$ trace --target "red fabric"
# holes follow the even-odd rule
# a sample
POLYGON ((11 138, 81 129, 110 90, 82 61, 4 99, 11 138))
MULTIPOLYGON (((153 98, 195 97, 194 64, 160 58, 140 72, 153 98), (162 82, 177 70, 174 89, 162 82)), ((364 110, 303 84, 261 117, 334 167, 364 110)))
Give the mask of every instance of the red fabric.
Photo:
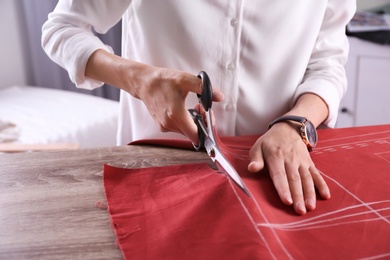
MULTIPOLYGON (((383 126, 320 130, 318 148, 312 154, 313 160, 329 185, 333 197, 329 200, 318 200, 317 209, 302 216, 296 215, 291 207, 285 205, 280 201, 267 173, 251 174, 245 170, 249 161, 248 151, 257 136, 234 137, 221 138, 224 144, 220 147, 240 174, 252 195, 250 199, 225 176, 217 173, 206 164, 188 164, 138 169, 123 169, 104 165, 104 182, 109 211, 118 243, 126 259, 286 259, 290 258, 303 259, 350 259, 376 257, 390 257, 390 125, 383 126)), ((187 141, 171 140, 167 143, 162 140, 145 140, 141 143, 192 147, 187 141)))

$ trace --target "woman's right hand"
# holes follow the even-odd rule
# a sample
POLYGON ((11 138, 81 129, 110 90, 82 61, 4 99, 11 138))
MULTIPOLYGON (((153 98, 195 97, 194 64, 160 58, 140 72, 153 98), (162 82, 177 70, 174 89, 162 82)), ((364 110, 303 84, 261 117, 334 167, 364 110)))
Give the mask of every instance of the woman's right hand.
MULTIPOLYGON (((182 134, 186 136, 194 143, 198 143, 198 129, 194 122, 185 105, 185 100, 190 92, 201 94, 202 90, 201 85, 201 79, 194 75, 186 72, 165 68, 160 68, 147 65, 142 63, 131 61, 107 52, 103 50, 98 50, 93 53, 89 59, 86 70, 86 76, 102 81, 126 91, 136 98, 141 99, 161 131, 166 132, 174 132, 182 134)), ((213 101, 218 102, 223 100, 224 96, 222 92, 213 86, 213 101)))

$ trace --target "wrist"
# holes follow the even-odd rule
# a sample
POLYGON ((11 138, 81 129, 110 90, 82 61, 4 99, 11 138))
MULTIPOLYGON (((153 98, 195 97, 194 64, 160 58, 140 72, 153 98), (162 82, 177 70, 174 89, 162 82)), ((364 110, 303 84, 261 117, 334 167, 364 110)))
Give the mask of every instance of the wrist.
POLYGON ((311 93, 304 93, 299 97, 294 106, 291 110, 286 113, 286 115, 292 115, 303 116, 310 120, 316 128, 327 118, 328 114, 328 109, 327 105, 321 97, 315 94, 311 93))
POLYGON ((121 59, 116 65, 116 71, 117 78, 119 82, 116 86, 125 91, 129 93, 136 98, 140 98, 141 94, 141 90, 146 83, 144 82, 149 82, 153 79, 153 75, 155 70, 154 67, 150 66, 146 64, 121 58, 121 59))
POLYGON ((283 124, 287 123, 291 125, 297 125, 297 129, 303 141, 306 145, 309 151, 311 151, 316 147, 318 140, 318 136, 316 130, 316 128, 311 121, 304 117, 292 115, 285 115, 274 120, 270 123, 268 127, 269 129, 273 127, 274 125, 279 124, 283 124))

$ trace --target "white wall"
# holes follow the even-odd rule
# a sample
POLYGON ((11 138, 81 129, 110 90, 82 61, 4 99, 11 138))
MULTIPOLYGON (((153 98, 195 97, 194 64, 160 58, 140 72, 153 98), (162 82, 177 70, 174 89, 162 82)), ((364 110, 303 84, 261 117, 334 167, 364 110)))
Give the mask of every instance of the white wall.
POLYGON ((19 20, 17 12, 17 1, 11 0, 0 0, 0 88, 5 86, 21 84, 25 85, 27 81, 27 74, 23 59, 25 55, 23 53, 21 34, 19 28, 19 20))
MULTIPOLYGON (((365 10, 372 9, 378 7, 380 7, 384 5, 388 5, 390 4, 390 0, 357 0, 357 9, 360 10, 365 10)), ((343 0, 339 0, 341 1, 343 0)))

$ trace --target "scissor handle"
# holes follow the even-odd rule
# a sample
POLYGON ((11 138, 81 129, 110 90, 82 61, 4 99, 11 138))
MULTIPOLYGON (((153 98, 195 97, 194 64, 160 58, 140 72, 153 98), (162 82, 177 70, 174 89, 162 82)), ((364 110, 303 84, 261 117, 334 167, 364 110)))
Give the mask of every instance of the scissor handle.
POLYGON ((206 126, 203 117, 194 109, 188 109, 188 110, 192 117, 194 121, 197 126, 198 130, 198 135, 199 141, 198 145, 193 144, 194 147, 196 151, 204 150, 205 146, 204 148, 205 139, 207 132, 206 126))
POLYGON ((205 110, 206 111, 207 111, 211 108, 212 104, 212 87, 210 79, 208 75, 205 71, 200 71, 198 75, 198 76, 202 81, 202 94, 197 94, 198 99, 199 101, 202 105, 205 110))

